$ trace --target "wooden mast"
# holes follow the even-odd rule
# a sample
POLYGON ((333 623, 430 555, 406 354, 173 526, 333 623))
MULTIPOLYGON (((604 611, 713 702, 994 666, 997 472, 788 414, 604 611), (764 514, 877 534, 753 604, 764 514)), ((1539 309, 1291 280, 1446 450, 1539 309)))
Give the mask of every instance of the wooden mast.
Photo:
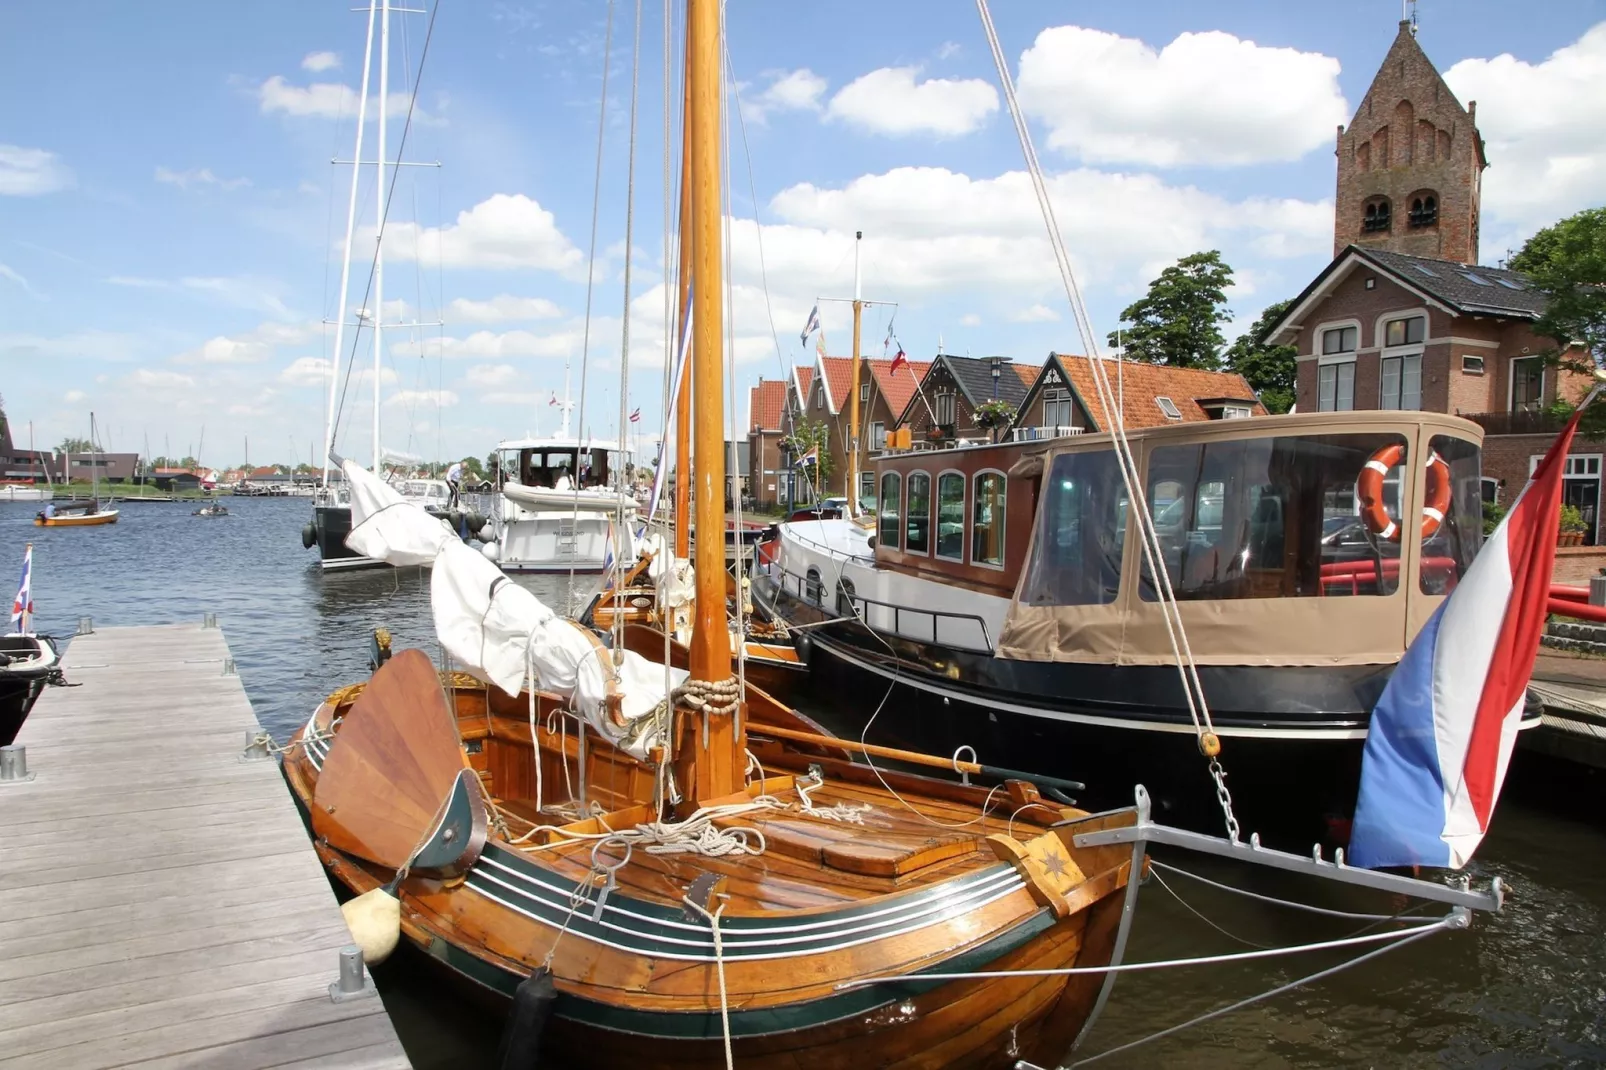
MULTIPOLYGON (((726 579, 723 541, 725 472, 723 392, 723 300, 720 169, 722 89, 720 0, 688 0, 688 47, 687 70, 691 156, 693 373, 696 419, 694 432, 696 548, 695 566, 696 600, 689 666, 693 691, 701 684, 724 684, 731 680, 731 650, 726 614, 726 579)), ((703 711, 695 716, 701 722, 693 748, 695 767, 691 798, 703 800, 726 796, 742 788, 744 744, 737 713, 713 714, 703 711)))
MULTIPOLYGON (((691 95, 690 53, 691 49, 691 25, 688 17, 683 75, 682 150, 679 231, 679 319, 674 344, 680 346, 689 310, 692 280, 692 202, 691 95)), ((675 558, 690 559, 691 510, 690 506, 692 399, 692 362, 688 360, 682 371, 676 394, 675 427, 675 461, 677 468, 675 487, 675 558)), ((673 368, 676 354, 671 354, 668 359, 673 368)))
POLYGON ((847 453, 847 464, 845 493, 848 503, 848 515, 850 519, 858 515, 859 498, 857 489, 859 465, 860 433, 860 417, 859 404, 861 369, 861 324, 863 307, 859 260, 859 244, 862 239, 862 230, 855 233, 855 292, 852 304, 853 322, 847 453))

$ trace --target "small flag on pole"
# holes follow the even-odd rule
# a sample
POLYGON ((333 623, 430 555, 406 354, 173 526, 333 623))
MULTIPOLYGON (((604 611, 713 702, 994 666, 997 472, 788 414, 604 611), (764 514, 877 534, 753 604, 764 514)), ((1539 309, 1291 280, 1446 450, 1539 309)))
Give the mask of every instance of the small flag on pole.
POLYGON ((629 414, 629 422, 634 423, 639 423, 641 418, 641 409, 638 407, 629 414))
POLYGON ((815 445, 802 455, 797 462, 800 467, 818 463, 819 459, 819 446, 815 445))
POLYGON ((1582 407, 1561 431, 1500 525, 1489 536, 1466 573, 1409 646, 1374 708, 1365 747, 1350 849, 1350 863, 1369 868, 1421 865, 1459 869, 1467 864, 1485 833, 1509 763, 1547 614, 1566 459, 1582 407))
POLYGON ((549 407, 555 407, 560 404, 554 391, 549 402, 549 407))
POLYGON ((890 368, 890 372, 894 374, 902 367, 908 365, 908 361, 904 351, 900 345, 898 350, 892 360, 890 368))
POLYGON ((817 355, 823 358, 827 355, 825 335, 821 330, 816 342, 816 349, 817 355))
POLYGON ((10 622, 20 634, 28 634, 34 607, 31 595, 31 574, 33 547, 31 543, 27 545, 18 591, 11 611, 10 622))
POLYGON ((804 328, 800 335, 800 340, 801 344, 806 345, 810 336, 820 328, 819 311, 817 303, 811 311, 804 328))

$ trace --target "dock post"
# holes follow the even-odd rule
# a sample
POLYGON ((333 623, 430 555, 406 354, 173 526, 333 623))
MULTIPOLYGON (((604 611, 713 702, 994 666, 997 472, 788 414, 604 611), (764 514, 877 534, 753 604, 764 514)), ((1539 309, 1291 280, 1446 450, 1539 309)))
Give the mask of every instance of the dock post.
POLYGON ((245 746, 239 760, 244 761, 259 761, 271 757, 267 735, 259 729, 247 728, 245 734, 245 746))
POLYGON ((329 994, 332 1001, 338 1003, 375 994, 377 990, 365 973, 362 952, 356 944, 341 947, 338 979, 328 985, 329 994))
POLYGON ((33 776, 27 771, 26 748, 21 745, 12 744, 0 748, 0 782, 20 782, 32 780, 33 776))
POLYGON ((217 614, 214 612, 204 612, 202 624, 203 628, 218 628, 218 623, 217 614))
POLYGON ((237 675, 236 663, 232 656, 228 656, 223 659, 223 667, 222 674, 226 676, 237 675))
POLYGON ((80 617, 78 623, 76 635, 83 636, 94 634, 93 622, 91 617, 80 617))

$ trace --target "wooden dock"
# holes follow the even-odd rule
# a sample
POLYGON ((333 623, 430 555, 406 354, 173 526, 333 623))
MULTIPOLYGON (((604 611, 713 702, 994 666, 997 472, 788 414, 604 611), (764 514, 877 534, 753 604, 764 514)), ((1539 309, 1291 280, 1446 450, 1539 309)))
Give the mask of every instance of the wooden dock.
POLYGON ((229 651, 221 630, 198 624, 107 629, 73 639, 66 660, 67 677, 79 687, 47 689, 19 735, 32 781, 0 783, 0 1066, 69 1070, 130 1066, 145 1068, 409 1067, 379 996, 334 1002, 328 992, 349 934, 275 760, 239 761, 255 717, 238 676, 224 670, 229 651))

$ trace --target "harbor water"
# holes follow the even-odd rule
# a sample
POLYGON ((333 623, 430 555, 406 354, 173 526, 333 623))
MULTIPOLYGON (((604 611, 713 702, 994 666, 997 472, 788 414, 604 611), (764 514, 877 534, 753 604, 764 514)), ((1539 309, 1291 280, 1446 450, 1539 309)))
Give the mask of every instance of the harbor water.
MULTIPOLYGON (((1510 891, 1500 916, 1477 916, 1470 931, 1439 934, 1375 958, 1349 971, 1093 1064, 1108 1067, 1537 1067, 1606 1065, 1606 815, 1599 776, 1519 750, 1506 791, 1474 867, 1475 880, 1502 877, 1510 891)), ((196 503, 126 503, 117 526, 80 529, 35 529, 33 505, 0 503, 0 568, 20 565, 25 543, 35 543, 34 590, 37 630, 66 637, 88 616, 97 627, 199 620, 206 611, 218 614, 259 720, 282 741, 329 690, 364 677, 371 629, 388 627, 398 649, 415 645, 438 654, 429 617, 427 572, 389 570, 323 574, 298 535, 312 508, 306 498, 227 499, 229 518, 192 517, 196 503)), ((1202 956, 1351 935, 1360 923, 1289 911, 1226 893, 1163 869, 1142 890, 1129 957, 1134 961, 1202 956)), ((1343 961, 1344 951, 1125 975, 1080 1056, 1090 1056, 1343 961)), ((421 954, 401 954, 375 971, 387 1006, 416 1067, 493 1067, 501 1018, 445 979, 421 954)), ((1394 913, 1405 905, 1353 889, 1317 888, 1287 875, 1252 872, 1174 852, 1158 855, 1165 863, 1239 887, 1361 912, 1394 913)), ((561 575, 518 579, 554 607, 589 596, 595 581, 561 575)), ((829 703, 813 711, 829 725, 829 703)), ((35 715, 49 716, 48 698, 35 715)))

